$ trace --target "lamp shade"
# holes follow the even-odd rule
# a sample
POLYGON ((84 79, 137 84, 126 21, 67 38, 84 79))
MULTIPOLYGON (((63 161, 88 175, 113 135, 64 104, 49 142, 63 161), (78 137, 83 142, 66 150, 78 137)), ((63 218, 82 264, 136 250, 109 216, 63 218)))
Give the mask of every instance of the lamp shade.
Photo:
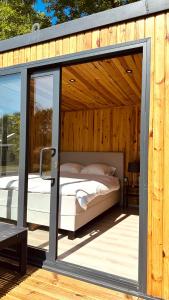
POLYGON ((135 173, 139 173, 140 171, 140 162, 136 161, 134 162, 129 162, 128 165, 128 172, 135 173))

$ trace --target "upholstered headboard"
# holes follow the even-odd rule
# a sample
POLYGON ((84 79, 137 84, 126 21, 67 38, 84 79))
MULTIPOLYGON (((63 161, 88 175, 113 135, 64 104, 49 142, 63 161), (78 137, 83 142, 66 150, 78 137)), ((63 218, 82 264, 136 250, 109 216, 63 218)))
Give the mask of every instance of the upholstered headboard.
POLYGON ((60 161, 61 163, 72 162, 80 163, 84 165, 87 165, 93 163, 105 163, 113 166, 116 167, 116 173, 119 178, 121 182, 121 203, 123 203, 123 191, 124 171, 124 154, 121 152, 61 152, 60 155, 60 161))

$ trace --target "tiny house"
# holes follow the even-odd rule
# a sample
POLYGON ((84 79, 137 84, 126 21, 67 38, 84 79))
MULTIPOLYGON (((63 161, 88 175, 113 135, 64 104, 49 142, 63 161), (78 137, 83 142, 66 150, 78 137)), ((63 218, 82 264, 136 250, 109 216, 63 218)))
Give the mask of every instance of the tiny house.
POLYGON ((110 288, 115 291, 121 291, 121 299, 134 299, 138 297, 148 299, 169 299, 169 171, 168 167, 169 151, 169 0, 140 0, 140 1, 28 34, 0 42, 0 219, 6 222, 13 222, 29 228, 28 237, 28 256, 31 263, 59 273, 110 288))

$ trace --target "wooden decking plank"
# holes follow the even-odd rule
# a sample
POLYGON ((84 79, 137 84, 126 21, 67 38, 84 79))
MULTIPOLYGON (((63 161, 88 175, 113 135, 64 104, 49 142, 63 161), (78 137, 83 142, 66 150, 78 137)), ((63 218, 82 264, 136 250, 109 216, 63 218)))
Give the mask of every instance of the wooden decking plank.
MULTIPOLYGON (((88 295, 93 299, 97 299, 100 300, 104 299, 109 300, 124 299, 124 294, 122 294, 118 292, 103 288, 99 286, 88 283, 75 279, 56 274, 57 273, 50 272, 44 271, 46 270, 38 269, 33 275, 32 273, 31 279, 38 278, 38 280, 44 282, 44 281, 49 283, 53 285, 56 285, 61 288, 64 289, 71 291, 76 290, 77 293, 80 293, 88 295)), ((126 295, 126 299, 138 299, 132 296, 126 295)))
POLYGON ((55 298, 47 296, 48 295, 43 295, 43 294, 30 289, 20 288, 19 286, 19 288, 10 292, 10 296, 11 295, 15 297, 19 299, 17 300, 33 300, 31 299, 36 300, 34 299, 39 300, 51 300, 55 299, 56 300, 60 300, 59 297, 55 297, 55 298))
POLYGON ((18 300, 18 297, 15 297, 8 294, 9 295, 6 295, 0 298, 2 300, 18 300))
POLYGON ((81 293, 80 294, 74 289, 67 291, 69 290, 65 289, 59 285, 58 286, 56 285, 50 284, 45 281, 39 281, 39 279, 28 278, 28 279, 21 284, 21 288, 23 287, 28 289, 32 289, 33 288, 37 293, 41 293, 50 297, 55 298, 56 295, 60 297, 59 299, 61 299, 65 300, 70 299, 70 294, 72 298, 73 299, 77 299, 92 300, 92 298, 88 296, 81 293))
POLYGON ((41 269, 37 269, 33 267, 28 267, 27 275, 21 278, 14 272, 8 271, 1 269, 0 284, 0 299, 3 300, 68 300, 77 300, 81 299, 88 300, 128 300, 138 300, 138 297, 132 296, 115 291, 107 289, 88 283, 75 279, 67 277, 51 272, 41 269))
MULTIPOLYGON (((103 296, 100 289, 97 290, 97 286, 90 285, 85 285, 81 284, 81 282, 76 280, 68 281, 64 281, 64 279, 60 279, 56 280, 56 278, 51 284, 50 279, 46 279, 46 282, 44 282, 44 277, 40 276, 38 276, 38 282, 35 278, 37 277, 32 277, 32 278, 27 280, 27 284, 29 283, 33 285, 34 287, 34 283, 38 284, 40 287, 40 282, 42 286, 46 285, 48 282, 48 286, 52 288, 55 286, 56 289, 61 289, 67 291, 68 293, 72 293, 75 292, 75 293, 80 295, 85 299, 94 299, 99 300, 103 299, 103 296), (90 294, 90 298, 89 296, 90 294)), ((104 291, 104 298, 105 296, 107 300, 110 300, 117 299, 112 296, 112 293, 108 293, 104 291)))

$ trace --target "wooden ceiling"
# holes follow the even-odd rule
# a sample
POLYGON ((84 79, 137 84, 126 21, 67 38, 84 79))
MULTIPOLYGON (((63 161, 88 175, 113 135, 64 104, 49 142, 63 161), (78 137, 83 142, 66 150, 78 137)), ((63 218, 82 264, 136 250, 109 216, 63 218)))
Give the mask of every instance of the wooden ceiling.
POLYGON ((92 62, 63 67, 62 70, 62 111, 68 111, 94 109, 116 106, 136 105, 140 103, 141 97, 142 66, 142 54, 133 54, 110 59, 100 60, 92 62), (126 70, 132 70, 132 73, 127 73, 126 70))

